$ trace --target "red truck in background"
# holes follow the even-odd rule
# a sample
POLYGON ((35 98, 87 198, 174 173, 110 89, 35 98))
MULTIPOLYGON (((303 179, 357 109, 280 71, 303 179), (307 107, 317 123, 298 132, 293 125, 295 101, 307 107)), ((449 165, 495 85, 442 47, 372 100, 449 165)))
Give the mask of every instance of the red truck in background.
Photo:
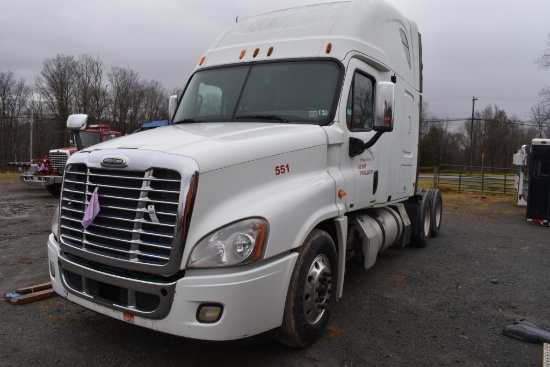
MULTIPOLYGON (((60 148, 50 150, 47 156, 34 159, 30 162, 8 162, 7 165, 17 167, 21 173, 20 178, 21 182, 30 186, 34 186, 45 187, 48 192, 54 196, 59 196, 62 182, 65 164, 70 156, 74 153, 79 150, 77 146, 72 146, 68 147, 60 148)), ((80 137, 83 147, 87 147, 122 136, 123 134, 119 132, 111 130, 110 125, 106 124, 89 125, 86 130, 80 132, 80 137)))

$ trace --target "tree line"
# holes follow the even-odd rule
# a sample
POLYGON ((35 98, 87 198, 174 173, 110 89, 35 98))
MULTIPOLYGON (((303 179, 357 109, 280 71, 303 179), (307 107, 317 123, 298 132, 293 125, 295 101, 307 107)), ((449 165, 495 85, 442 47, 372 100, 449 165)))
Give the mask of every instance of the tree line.
POLYGON ((85 54, 77 57, 60 54, 54 57, 43 61, 43 68, 32 84, 27 84, 24 79, 17 79, 13 72, 0 70, 0 167, 6 169, 6 161, 26 161, 46 155, 50 149, 67 146, 70 138, 65 126, 68 116, 75 113, 85 113, 90 115, 92 123, 109 124, 112 129, 126 134, 135 131, 143 122, 167 119, 169 93, 159 81, 142 79, 136 71, 126 68, 115 66, 106 72, 103 62, 100 58, 85 54))
MULTIPOLYGON (((459 127, 455 128, 457 121, 452 121, 429 115, 429 107, 425 102, 422 107, 421 120, 419 163, 421 167, 431 167, 443 164, 508 168, 512 166, 512 157, 522 145, 530 143, 533 138, 550 138, 550 86, 546 86, 539 91, 539 101, 531 108, 529 121, 521 121, 515 116, 509 117, 505 111, 496 106, 487 105, 483 110, 474 112, 473 119, 465 119, 459 122, 459 127)), ((550 70, 550 33, 546 42, 546 48, 541 56, 534 61, 540 70, 550 70)))
MULTIPOLYGON (((13 72, 0 70, 0 167, 5 170, 7 161, 25 161, 45 155, 52 148, 67 146, 70 139, 65 126, 68 115, 75 113, 88 113, 96 123, 108 123, 115 130, 125 133, 132 133, 144 122, 168 118, 167 103, 169 94, 159 81, 142 79, 135 70, 114 66, 107 73, 101 58, 85 54, 77 57, 59 54, 53 58, 44 60, 42 70, 30 86, 22 79, 17 80, 13 72)), ((444 164, 509 168, 512 164, 512 156, 521 145, 529 143, 535 137, 550 137, 550 85, 539 91, 539 101, 531 110, 529 121, 523 122, 496 106, 487 105, 483 110, 474 112, 473 118, 457 122, 430 115, 428 103, 423 104, 421 114, 419 161, 420 167, 431 167, 444 164)), ((540 69, 550 70, 550 37, 549 33, 545 51, 535 62, 540 69)))
MULTIPOLYGON (((429 115, 429 106, 424 102, 421 118, 421 124, 419 154, 419 167, 431 167, 443 165, 461 165, 468 169, 479 167, 508 168, 512 167, 512 157, 522 145, 530 143, 533 138, 540 136, 538 128, 531 122, 526 123, 513 116, 509 117, 506 112, 495 105, 487 105, 482 111, 475 111, 473 119, 466 119, 462 121, 453 121, 429 115)), ((550 131, 548 123, 542 128, 546 137, 550 131)))

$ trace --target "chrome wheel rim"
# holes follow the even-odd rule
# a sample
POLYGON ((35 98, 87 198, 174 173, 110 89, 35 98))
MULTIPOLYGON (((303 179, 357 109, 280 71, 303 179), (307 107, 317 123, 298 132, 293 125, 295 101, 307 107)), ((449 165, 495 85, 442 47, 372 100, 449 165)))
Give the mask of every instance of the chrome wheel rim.
POLYGON ((332 289, 332 279, 330 263, 327 257, 323 254, 319 254, 312 263, 308 271, 304 286, 303 305, 303 310, 306 321, 310 324, 316 324, 323 317, 329 302, 332 289))

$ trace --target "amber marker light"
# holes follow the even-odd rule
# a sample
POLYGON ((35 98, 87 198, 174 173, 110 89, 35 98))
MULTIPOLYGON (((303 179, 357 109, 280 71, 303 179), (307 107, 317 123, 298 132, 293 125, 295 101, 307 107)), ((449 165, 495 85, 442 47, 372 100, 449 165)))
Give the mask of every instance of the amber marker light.
POLYGON ((253 58, 257 58, 255 57, 257 56, 259 52, 259 48, 256 48, 253 54, 253 58))
POLYGON ((251 258, 252 261, 257 261, 255 260, 259 259, 262 254, 267 229, 266 229, 265 225, 259 224, 258 233, 259 235, 257 241, 257 246, 254 253, 251 258))
POLYGON ((345 197, 347 194, 344 190, 340 189, 338 192, 338 197, 341 198, 345 197))
POLYGON ((274 47, 270 47, 268 50, 267 55, 268 57, 272 55, 270 54, 272 54, 274 49, 272 48, 274 47))
POLYGON ((199 66, 202 66, 204 63, 206 59, 206 56, 202 56, 199 62, 199 66))
POLYGON ((331 52, 332 48, 332 44, 330 43, 328 43, 326 49, 326 53, 329 54, 331 52))
POLYGON ((242 50, 240 54, 239 59, 241 59, 245 56, 246 52, 246 50, 242 50))

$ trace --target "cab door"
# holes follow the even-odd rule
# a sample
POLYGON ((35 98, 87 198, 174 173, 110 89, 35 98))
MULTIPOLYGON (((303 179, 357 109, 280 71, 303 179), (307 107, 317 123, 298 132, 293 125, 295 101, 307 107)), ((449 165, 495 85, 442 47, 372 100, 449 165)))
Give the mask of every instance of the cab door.
POLYGON ((355 58, 350 60, 346 73, 340 106, 339 115, 340 126, 344 133, 344 143, 342 147, 340 167, 346 186, 346 210, 351 211, 373 206, 376 193, 379 188, 378 173, 379 167, 378 144, 353 157, 349 153, 349 141, 352 136, 365 142, 369 141, 376 133, 372 130, 375 117, 374 91, 379 72, 374 68, 355 58))

